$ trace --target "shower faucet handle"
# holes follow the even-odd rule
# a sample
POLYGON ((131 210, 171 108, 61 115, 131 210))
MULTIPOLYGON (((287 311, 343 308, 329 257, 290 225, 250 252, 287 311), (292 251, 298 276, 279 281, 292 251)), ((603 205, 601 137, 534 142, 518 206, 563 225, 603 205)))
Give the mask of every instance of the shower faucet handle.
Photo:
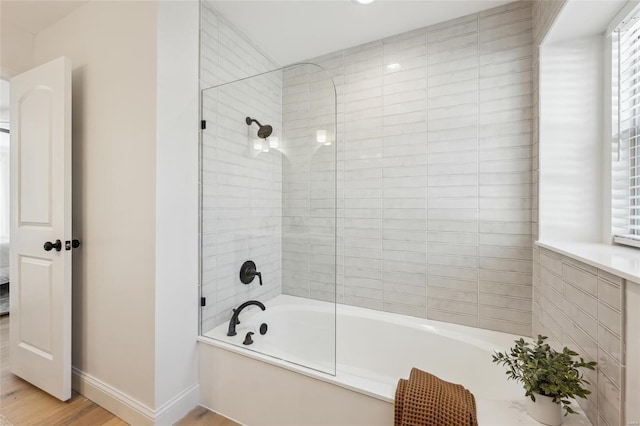
POLYGON ((263 285, 261 273, 256 270, 256 266, 254 262, 249 260, 244 262, 240 270, 240 279, 242 283, 247 284, 251 283, 254 280, 255 276, 258 276, 260 285, 263 285))

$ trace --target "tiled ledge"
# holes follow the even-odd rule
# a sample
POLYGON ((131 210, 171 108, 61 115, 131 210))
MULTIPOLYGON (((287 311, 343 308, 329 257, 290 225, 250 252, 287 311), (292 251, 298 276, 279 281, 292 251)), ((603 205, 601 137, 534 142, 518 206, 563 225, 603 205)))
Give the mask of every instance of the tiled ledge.
POLYGON ((635 283, 640 284, 640 249, 628 247, 598 243, 590 243, 548 240, 536 241, 536 245, 559 253, 590 265, 635 283))

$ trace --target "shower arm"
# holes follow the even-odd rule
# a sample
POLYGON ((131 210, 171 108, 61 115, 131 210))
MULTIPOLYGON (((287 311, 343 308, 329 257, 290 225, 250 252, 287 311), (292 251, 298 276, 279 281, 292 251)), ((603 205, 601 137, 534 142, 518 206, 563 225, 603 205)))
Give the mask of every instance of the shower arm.
POLYGON ((247 125, 251 125, 252 123, 256 123, 259 127, 263 127, 259 121, 250 117, 246 117, 246 119, 245 121, 247 125))

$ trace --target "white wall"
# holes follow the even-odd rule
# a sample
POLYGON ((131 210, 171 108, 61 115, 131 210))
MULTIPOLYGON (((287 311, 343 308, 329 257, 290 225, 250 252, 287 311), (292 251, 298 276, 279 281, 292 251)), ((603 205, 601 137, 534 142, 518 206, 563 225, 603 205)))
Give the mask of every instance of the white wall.
POLYGON ((152 410, 155 403, 155 327, 156 181, 156 2, 90 2, 36 35, 35 56, 37 64, 65 55, 71 59, 73 67, 73 192, 74 236, 82 241, 81 249, 74 253, 73 290, 73 365, 85 374, 115 389, 144 408, 152 410))
POLYGON ((160 420, 160 424, 172 424, 198 403, 196 338, 198 333, 198 169, 199 90, 198 86, 199 6, 198 1, 162 1, 157 4, 158 21, 157 40, 157 75, 156 220, 155 355, 155 407, 160 410, 175 401, 176 396, 184 392, 183 409, 174 410, 160 420))
POLYGON ((601 242, 602 235, 603 185, 603 119, 604 115, 603 90, 603 36, 590 36, 541 46, 540 55, 540 240, 551 239, 590 242, 601 242))
POLYGON ((61 55, 70 57, 73 64, 74 234, 84 243, 74 258, 73 363, 82 379, 77 385, 90 397, 132 423, 172 424, 196 404, 198 399, 196 352, 198 294, 198 32, 199 2, 90 2, 36 36, 36 61, 40 63, 61 55))

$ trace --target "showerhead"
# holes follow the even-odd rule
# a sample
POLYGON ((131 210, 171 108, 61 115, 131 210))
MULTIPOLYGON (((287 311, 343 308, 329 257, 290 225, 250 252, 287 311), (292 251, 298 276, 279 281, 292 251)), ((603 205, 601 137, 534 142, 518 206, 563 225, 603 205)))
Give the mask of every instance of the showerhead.
POLYGON ((257 134, 259 138, 265 139, 267 138, 272 134, 273 130, 272 126, 268 125, 262 125, 255 119, 250 118, 252 117, 246 117, 245 121, 247 125, 251 126, 250 125, 255 122, 259 127, 257 134))

